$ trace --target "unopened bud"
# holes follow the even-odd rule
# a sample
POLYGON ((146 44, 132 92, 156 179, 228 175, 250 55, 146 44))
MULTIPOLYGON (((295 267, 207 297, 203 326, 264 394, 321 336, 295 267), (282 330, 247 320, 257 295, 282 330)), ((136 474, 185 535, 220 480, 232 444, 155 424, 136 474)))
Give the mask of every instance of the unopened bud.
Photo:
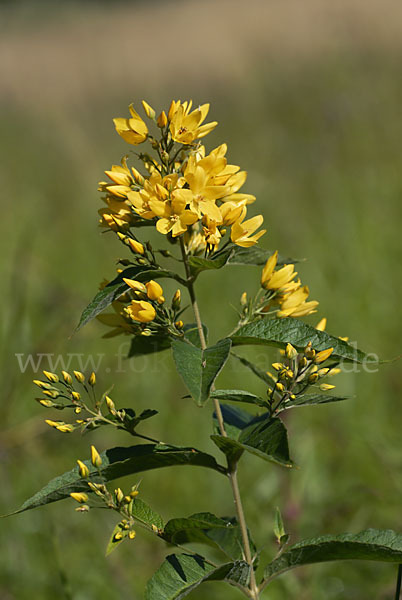
POLYGON ((184 325, 184 324, 182 320, 179 320, 175 322, 175 325, 177 329, 182 329, 184 325))
POLYGON ((130 288, 134 290, 142 293, 146 293, 147 292, 147 288, 146 287, 143 283, 138 281, 125 278, 123 278, 123 280, 130 288))
POLYGON ((85 377, 83 373, 79 371, 75 371, 75 369, 73 372, 75 377, 79 383, 83 384, 85 380, 85 377))
POLYGON ((272 367, 277 371, 281 371, 284 367, 285 366, 281 363, 275 362, 276 363, 272 363, 272 367))
POLYGON ((318 379, 318 377, 319 377, 317 373, 312 373, 308 378, 308 382, 311 384, 315 383, 318 379))
POLYGON ((89 469, 85 463, 78 459, 77 462, 79 469, 79 473, 82 478, 87 478, 89 475, 89 469))
POLYGON ((285 390, 285 386, 282 383, 278 382, 276 384, 276 389, 277 389, 282 392, 285 390))
POLYGON ((116 412, 115 404, 114 403, 112 399, 108 396, 106 396, 105 399, 106 404, 109 411, 113 416, 116 412))
POLYGON ((293 344, 288 343, 285 350, 286 356, 290 361, 298 356, 298 352, 297 351, 292 345, 293 344))
POLYGON ((91 445, 91 461, 94 467, 95 466, 96 468, 100 468, 102 464, 102 460, 100 455, 96 449, 95 446, 91 445))
POLYGON ((51 389, 52 386, 49 383, 38 380, 33 380, 33 383, 39 387, 41 389, 46 390, 51 389))
POLYGON ((114 540, 117 541, 119 541, 123 539, 123 534, 121 532, 117 532, 114 536, 114 540))
POLYGON ((66 384, 71 385, 72 383, 72 379, 71 375, 67 372, 66 371, 62 371, 63 378, 66 384))
POLYGON ((335 388, 335 386, 333 385, 323 383, 319 386, 321 391, 327 391, 331 390, 335 388))
POLYGON ((181 291, 179 288, 175 293, 172 299, 172 308, 173 310, 177 310, 180 308, 181 302, 181 291))
POLYGON ((79 392, 74 391, 71 393, 73 400, 78 402, 81 398, 81 394, 80 396, 79 392))
POLYGON ((248 301, 247 294, 246 292, 243 292, 241 296, 240 301, 241 306, 246 306, 248 301))
POLYGON ((57 383, 59 381, 59 377, 55 374, 44 370, 43 373, 48 380, 53 383, 57 383))
POLYGON ((161 297, 163 297, 163 290, 161 286, 156 281, 152 280, 146 283, 146 289, 148 298, 152 300, 157 300, 161 297))
POLYGON ((304 351, 305 356, 309 359, 310 359, 314 358, 315 354, 315 351, 316 350, 312 349, 312 345, 310 341, 305 348, 304 351))
POLYGON ((44 394, 49 397, 53 399, 55 399, 59 397, 60 393, 58 390, 43 390, 43 394, 44 394))
POLYGON ((314 360, 316 364, 319 364, 323 362, 330 357, 334 350, 334 348, 332 347, 325 350, 323 350, 317 353, 314 360))
POLYGON ((167 122, 167 117, 165 112, 163 110, 158 117, 157 120, 157 124, 159 128, 162 128, 166 126, 167 122))
POLYGON ((145 253, 144 246, 139 242, 130 238, 128 240, 128 244, 130 248, 134 253, 142 255, 145 253))
POLYGON ((124 498, 124 494, 120 487, 115 490, 115 493, 116 499, 119 504, 122 502, 124 498))
POLYGON ((134 530, 130 530, 132 531, 129 531, 128 536, 130 540, 133 540, 136 536, 136 532, 134 530))
POLYGON ((147 116, 151 119, 155 119, 155 115, 156 115, 155 111, 146 101, 142 100, 142 105, 147 116))
POLYGON ((76 493, 74 492, 69 494, 75 500, 80 503, 83 503, 88 501, 88 497, 87 494, 83 493, 76 493))
POLYGON ((131 498, 135 498, 139 493, 139 491, 135 489, 130 492, 130 496, 131 498))
POLYGON ((50 408, 55 406, 55 403, 48 399, 46 399, 36 398, 36 401, 40 403, 43 406, 47 408, 50 408))

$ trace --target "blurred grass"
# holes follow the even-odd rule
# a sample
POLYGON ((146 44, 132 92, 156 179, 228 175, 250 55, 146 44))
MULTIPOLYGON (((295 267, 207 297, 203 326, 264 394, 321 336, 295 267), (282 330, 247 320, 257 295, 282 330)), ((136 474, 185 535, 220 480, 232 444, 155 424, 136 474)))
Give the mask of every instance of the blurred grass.
MULTIPOLYGON (((6 68, 0 114, 0 171, 2 184, 0 254, 2 281, 2 434, 0 449, 2 459, 1 514, 13 509, 55 475, 72 467, 77 457, 86 457, 90 442, 101 448, 130 442, 105 431, 85 439, 60 435, 45 426, 31 384, 32 368, 21 374, 15 354, 41 353, 103 355, 98 377, 105 388, 115 382, 114 399, 135 408, 156 407, 161 413, 145 428, 166 441, 190 444, 215 452, 209 441, 210 409, 200 412, 190 401, 181 399, 184 389, 166 353, 155 360, 147 377, 144 361, 118 363, 122 338, 102 340, 102 326, 93 323, 70 339, 80 313, 103 277, 111 277, 122 248, 110 236, 98 234, 96 210, 100 204, 96 188, 103 171, 128 150, 113 132, 111 117, 125 114, 128 102, 146 97, 152 105, 165 106, 172 97, 193 97, 196 102, 211 101, 211 116, 221 124, 206 141, 209 148, 227 140, 230 160, 248 170, 247 190, 258 195, 255 211, 263 212, 268 230, 263 246, 309 260, 299 266, 302 279, 310 286, 312 298, 320 300, 320 312, 311 322, 327 315, 329 332, 357 339, 360 347, 389 359, 401 354, 400 269, 402 254, 400 236, 402 180, 400 158, 402 88, 400 47, 346 34, 346 38, 332 37, 332 46, 301 55, 286 46, 275 53, 253 37, 239 73, 230 70, 231 56, 226 47, 223 62, 212 74, 192 46, 187 46, 182 64, 166 68, 177 77, 157 79, 163 68, 146 47, 130 58, 130 40, 125 40, 132 68, 117 84, 112 72, 119 59, 112 41, 93 31, 81 48, 90 48, 80 64, 75 53, 65 53, 63 66, 55 62, 54 85, 37 90, 34 77, 23 81, 24 64, 17 62, 19 42, 35 35, 30 23, 52 33, 45 42, 47 53, 58 48, 57 30, 73 47, 76 39, 68 28, 92 12, 81 3, 74 4, 68 21, 44 4, 49 21, 34 22, 31 12, 8 8, 2 28, 9 45, 8 66, 16 66, 13 86, 6 68), (111 63, 101 66, 91 50, 91 43, 105 43, 111 63), (81 66, 92 62, 97 73, 103 69, 104 81, 84 78, 81 66), (74 68, 81 88, 75 89, 74 68)), ((293 458, 301 468, 288 472, 264 465, 251 456, 240 477, 250 525, 267 558, 275 551, 271 533, 274 506, 281 505, 292 538, 373 527, 401 529, 400 380, 398 363, 389 363, 375 373, 346 373, 339 379, 339 390, 355 397, 349 403, 296 411, 288 419, 293 458)), ((123 595, 140 599, 146 580, 167 551, 144 534, 106 559, 103 551, 115 518, 101 511, 79 516, 68 501, 2 521, 0 537, 4 551, 0 563, 0 599, 27 600, 35 597, 109 600, 123 595)), ((344 563, 304 569, 277 580, 267 598, 330 599, 393 598, 394 567, 361 563, 344 563)), ((220 514, 233 514, 231 495, 219 477, 209 472, 180 469, 143 474, 142 496, 167 518, 207 510, 220 514)), ((244 291, 258 286, 259 270, 234 268, 200 277, 199 290, 201 308, 215 340, 228 331, 234 318, 227 308, 244 291)), ((262 390, 237 364, 221 375, 220 385, 236 384, 262 390)), ((192 595, 200 600, 207 591, 218 600, 236 597, 236 590, 213 584, 192 595)), ((109 12, 93 5, 95 23, 118 34, 109 12)), ((157 25, 160 6, 140 7, 141 24, 157 25)), ((261 364, 268 363, 272 352, 250 350, 261 364)), ((43 56, 38 49, 37 80, 43 78, 43 56)), ((171 3, 172 20, 187 6, 171 3)), ((206 10, 190 3, 200 19, 206 10)), ((220 31, 219 26, 212 45, 218 47, 220 31)), ((286 23, 285 29, 297 28, 297 23, 286 23)), ((35 53, 25 58, 34 65, 35 53)))

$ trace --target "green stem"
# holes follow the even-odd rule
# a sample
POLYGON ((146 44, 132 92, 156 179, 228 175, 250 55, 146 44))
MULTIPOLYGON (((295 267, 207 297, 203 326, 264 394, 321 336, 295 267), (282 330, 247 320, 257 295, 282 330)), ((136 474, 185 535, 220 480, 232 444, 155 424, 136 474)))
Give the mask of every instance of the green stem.
MULTIPOLYGON (((240 492, 237 475, 237 464, 228 465, 228 477, 231 485, 234 503, 238 521, 242 537, 244 554, 246 562, 250 565, 250 578, 249 597, 253 600, 258 600, 259 594, 254 571, 247 526, 243 507, 240 492)), ((186 286, 188 290, 199 335, 202 350, 205 350, 207 347, 199 309, 195 294, 191 271, 187 256, 186 250, 182 238, 180 237, 181 250, 186 273, 187 281, 186 286)), ((218 399, 214 398, 213 402, 220 432, 222 436, 227 437, 221 407, 218 399)), ((211 391, 214 391, 212 386, 211 391)))
POLYGON ((401 589, 402 583, 402 565, 401 563, 398 567, 397 585, 396 586, 395 600, 399 600, 400 598, 401 589))

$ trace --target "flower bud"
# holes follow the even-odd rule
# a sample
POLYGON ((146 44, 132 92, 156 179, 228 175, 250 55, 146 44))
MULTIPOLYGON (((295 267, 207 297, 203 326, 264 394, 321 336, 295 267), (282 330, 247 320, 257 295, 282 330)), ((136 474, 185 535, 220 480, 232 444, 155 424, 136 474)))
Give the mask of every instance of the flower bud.
POLYGON ((177 310, 180 308, 181 302, 181 291, 179 288, 175 293, 172 299, 172 308, 173 310, 177 310))
POLYGON ((59 377, 55 374, 44 370, 43 373, 48 380, 53 383, 57 383, 59 381, 59 377))
POLYGON ((157 120, 157 124, 159 128, 162 128, 166 126, 167 122, 167 117, 165 111, 162 111, 158 117, 157 120))
POLYGON ((119 504, 123 501, 124 497, 124 494, 120 487, 115 490, 115 495, 116 499, 119 504))
POLYGON ((138 281, 125 278, 123 278, 123 281, 132 289, 141 293, 145 293, 148 291, 147 290, 146 286, 142 283, 138 281))
POLYGON ((83 384, 85 380, 85 377, 83 373, 79 371, 74 370, 73 372, 75 377, 79 383, 83 384))
POLYGON ((247 293, 245 292, 243 292, 241 296, 240 301, 241 306, 246 306, 248 301, 247 297, 247 293))
POLYGON ((129 531, 128 536, 130 540, 133 540, 136 536, 136 532, 134 530, 130 530, 132 531, 129 531))
POLYGON ((142 100, 142 105, 147 116, 151 119, 155 119, 155 115, 156 115, 155 111, 146 101, 142 100))
POLYGON ((95 372, 92 372, 88 379, 88 381, 89 385, 93 387, 96 383, 96 376, 95 372))
POLYGON ((316 364, 319 364, 323 362, 328 358, 330 357, 334 350, 334 348, 332 347, 325 350, 323 350, 317 353, 314 360, 316 364))
POLYGON ((298 353, 296 349, 291 345, 293 344, 288 343, 286 346, 285 352, 286 356, 289 360, 295 359, 298 355, 298 353))
POLYGON ((80 503, 83 503, 88 501, 88 497, 87 494, 83 493, 76 493, 74 492, 69 494, 75 500, 80 503))
POLYGON ((102 460, 101 457, 95 447, 96 446, 91 445, 91 461, 94 467, 95 466, 96 468, 100 468, 102 464, 102 460))
POLYGON ((72 383, 72 378, 70 374, 66 371, 63 370, 62 373, 64 381, 69 385, 73 384, 72 383))
POLYGON ((73 391, 71 394, 74 401, 80 401, 81 397, 82 396, 78 393, 80 392, 73 391))
POLYGON ((79 473, 82 478, 87 478, 89 475, 89 470, 87 466, 85 463, 78 459, 77 462, 79 469, 79 473))
POLYGON ((105 396, 105 401, 108 409, 111 414, 113 415, 117 412, 116 411, 115 405, 113 401, 109 396, 105 396))
POLYGON ((335 386, 333 385, 323 383, 319 386, 321 391, 327 391, 331 390, 335 388, 335 386))
POLYGON ((163 297, 163 289, 156 281, 152 280, 146 283, 147 297, 152 300, 158 300, 162 295, 163 297))
POLYGON ((139 242, 130 238, 128 240, 128 244, 130 248, 134 253, 142 255, 145 253, 144 246, 139 242))
POLYGON ((184 324, 182 320, 179 320, 175 322, 175 325, 177 329, 182 329, 184 325, 184 324))
POLYGON ((33 380, 33 383, 39 387, 41 389, 46 390, 51 389, 52 386, 49 383, 40 381, 41 380, 33 380))

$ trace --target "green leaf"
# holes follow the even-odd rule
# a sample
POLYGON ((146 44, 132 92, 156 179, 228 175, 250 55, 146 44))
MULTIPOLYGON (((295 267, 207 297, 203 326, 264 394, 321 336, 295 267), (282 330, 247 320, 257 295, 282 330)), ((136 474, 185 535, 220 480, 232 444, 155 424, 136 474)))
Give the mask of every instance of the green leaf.
POLYGON ((149 581, 145 593, 145 600, 179 600, 188 594, 198 586, 204 582, 209 581, 226 581, 234 585, 244 586, 248 585, 250 574, 250 567, 243 561, 231 562, 215 568, 202 557, 198 555, 180 554, 172 554, 167 557, 160 567, 149 581))
POLYGON ((165 278, 171 278, 176 279, 177 275, 171 271, 159 269, 152 269, 148 266, 138 266, 127 268, 101 290, 96 295, 90 303, 84 310, 82 314, 78 325, 76 331, 80 329, 109 306, 114 301, 131 288, 123 281, 123 278, 134 279, 138 281, 145 282, 152 279, 165 278))
MULTIPOLYGON (((192 323, 190 324, 186 324, 183 329, 184 331, 184 335, 185 339, 189 341, 193 345, 201 349, 201 343, 199 335, 198 328, 196 323, 192 323)), ((202 326, 206 343, 208 343, 208 330, 207 326, 203 324, 202 326)))
MULTIPOLYGON (((273 251, 264 249, 255 245, 249 248, 245 248, 238 246, 234 246, 227 262, 227 264, 234 265, 264 265, 268 259, 275 252, 273 251)), ((285 264, 293 264, 301 261, 295 259, 287 258, 278 255, 277 265, 281 266, 285 264)))
POLYGON ((299 396, 294 400, 289 399, 281 406, 280 410, 283 410, 295 407, 300 407, 305 406, 325 404, 327 403, 343 401, 349 399, 349 397, 341 397, 333 396, 325 394, 304 394, 299 396))
POLYGON ((326 535, 302 541, 288 548, 286 552, 268 565, 265 570, 264 577, 268 582, 288 570, 304 565, 329 561, 354 559, 398 563, 402 563, 402 535, 398 534, 391 530, 381 530, 369 529, 356 534, 326 535))
POLYGON ((177 369, 190 393, 199 406, 202 406, 208 398, 212 386, 216 378, 222 369, 228 358, 230 351, 231 343, 230 339, 223 339, 215 345, 203 350, 185 341, 177 340, 172 342, 173 355, 177 369))
POLYGON ((128 531, 123 528, 119 522, 115 527, 112 533, 107 546, 106 551, 106 556, 116 549, 118 545, 126 539, 128 535, 128 531), (116 535, 119 537, 116 539, 116 535), (121 539, 120 537, 121 534, 121 539))
POLYGON ((229 258, 233 250, 234 249, 230 248, 222 251, 216 254, 212 255, 212 258, 205 258, 194 256, 189 256, 189 263, 191 268, 194 275, 196 275, 202 271, 207 270, 214 270, 219 269, 223 267, 227 264, 229 258))
POLYGON ((162 517, 155 511, 145 502, 141 498, 137 497, 131 502, 131 507, 130 511, 133 517, 138 521, 150 527, 153 525, 159 529, 159 530, 163 530, 165 525, 162 517))
MULTIPOLYGON (((256 417, 248 412, 236 406, 226 405, 221 405, 221 411, 228 436, 233 439, 238 439, 242 431, 256 419, 256 417)), ((216 413, 214 413, 214 427, 215 433, 219 433, 218 420, 217 422, 216 413)))
MULTIPOLYGON (((126 447, 118 447, 101 452, 102 464, 100 469, 101 479, 89 460, 83 461, 90 471, 89 480, 96 483, 107 482, 125 476, 154 469, 171 466, 189 465, 210 468, 225 475, 226 469, 218 464, 213 456, 190 447, 179 447, 161 444, 141 444, 136 446, 126 447)), ((43 488, 23 504, 20 509, 10 514, 15 514, 53 502, 61 500, 69 496, 71 492, 88 492, 87 482, 79 476, 78 469, 76 468, 53 479, 43 488)))
POLYGON ((128 358, 144 355, 151 354, 165 350, 170 348, 171 344, 171 337, 154 335, 150 336, 143 336, 139 335, 133 337, 128 355, 128 358))
POLYGON ((245 345, 249 344, 285 347, 289 342, 299 350, 303 350, 309 341, 312 343, 313 348, 319 351, 333 347, 334 351, 330 358, 338 357, 349 361, 362 363, 367 360, 368 355, 339 338, 334 337, 323 331, 320 331, 298 319, 290 317, 283 318, 263 319, 242 326, 232 337, 233 345, 245 345))
MULTIPOLYGON (((167 523, 162 537, 168 542, 175 544, 196 543, 203 543, 221 550, 230 558, 236 560, 242 559, 242 538, 240 529, 235 518, 225 518, 221 519, 210 513, 197 513, 187 518, 183 518, 173 519, 167 523)), ((253 542, 250 538, 251 549, 253 553, 257 550, 253 542)))
POLYGON ((267 372, 262 370, 256 365, 245 358, 238 355, 231 351, 231 356, 235 358, 241 362, 245 366, 250 370, 259 378, 269 385, 272 385, 272 381, 271 377, 267 373, 267 372))
POLYGON ((223 400, 233 402, 238 402, 254 404, 261 407, 266 407, 267 405, 263 398, 249 392, 240 390, 216 390, 211 393, 211 398, 216 398, 219 400, 223 400))
POLYGON ((244 450, 259 457, 269 462, 273 462, 286 467, 292 467, 293 464, 289 456, 289 452, 286 428, 280 419, 276 418, 271 418, 265 415, 263 417, 255 418, 253 422, 242 430, 237 440, 219 435, 212 435, 211 438, 214 442, 226 455, 229 461, 236 461, 241 455, 244 450))

